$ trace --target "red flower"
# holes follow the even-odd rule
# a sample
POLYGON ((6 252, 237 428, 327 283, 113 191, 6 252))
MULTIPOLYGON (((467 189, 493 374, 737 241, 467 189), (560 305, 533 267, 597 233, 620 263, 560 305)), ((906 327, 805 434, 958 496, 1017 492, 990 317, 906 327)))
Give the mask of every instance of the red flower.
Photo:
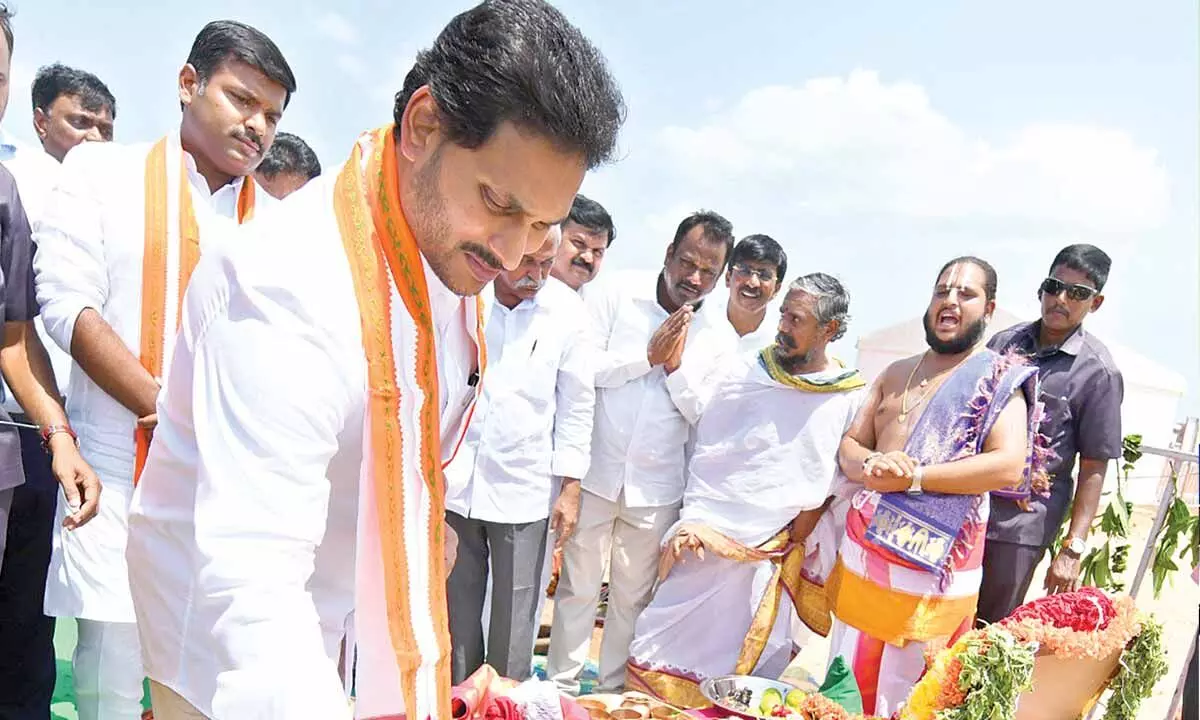
POLYGON ((1106 629, 1117 612, 1109 597, 1101 591, 1091 587, 1085 587, 1075 592, 1052 595, 1029 602, 1019 608, 1000 623, 1007 625, 1029 620, 1038 620, 1055 628, 1067 628, 1082 632, 1092 632, 1106 629))

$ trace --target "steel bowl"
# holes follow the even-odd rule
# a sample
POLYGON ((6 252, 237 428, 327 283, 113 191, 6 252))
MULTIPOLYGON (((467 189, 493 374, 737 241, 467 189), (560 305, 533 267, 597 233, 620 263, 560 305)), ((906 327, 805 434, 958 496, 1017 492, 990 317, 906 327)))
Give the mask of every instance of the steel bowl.
POLYGON ((785 698, 788 692, 799 688, 787 683, 753 676, 731 675, 706 679, 700 683, 700 690, 703 696, 717 707, 738 715, 765 720, 778 720, 758 713, 758 706, 764 692, 769 688, 776 688, 785 698), (729 703, 724 699, 733 692, 744 688, 750 690, 752 694, 750 706, 746 709, 729 703))

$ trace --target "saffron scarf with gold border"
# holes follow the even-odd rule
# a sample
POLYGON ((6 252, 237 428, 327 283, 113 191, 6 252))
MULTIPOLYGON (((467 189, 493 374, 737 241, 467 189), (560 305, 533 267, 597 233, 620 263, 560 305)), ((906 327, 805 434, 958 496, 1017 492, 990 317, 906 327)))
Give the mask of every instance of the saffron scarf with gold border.
MULTIPOLYGON (((356 715, 363 718, 429 718, 447 720, 451 717, 451 674, 444 549, 444 479, 440 431, 439 384, 433 318, 422 258, 400 204, 393 125, 362 134, 334 186, 334 211, 350 265, 360 315, 367 370, 368 393, 359 504, 355 599, 356 671, 356 715)), ((483 378, 486 361, 481 308, 477 297, 465 315, 478 352, 479 377, 483 378)), ((473 411, 473 404, 460 428, 456 449, 473 411)), ((474 388, 477 399, 483 380, 474 388)))
MULTIPOLYGON (((139 359, 143 367, 155 378, 161 378, 168 349, 168 339, 173 340, 179 328, 184 292, 200 256, 199 231, 190 190, 184 151, 164 136, 155 143, 147 157, 144 176, 144 245, 143 254, 139 359)), ((243 223, 251 219, 254 210, 256 189, 252 178, 245 177, 237 201, 237 222, 243 223)), ((139 427, 135 431, 135 452, 134 485, 138 483, 149 451, 151 432, 139 427)))

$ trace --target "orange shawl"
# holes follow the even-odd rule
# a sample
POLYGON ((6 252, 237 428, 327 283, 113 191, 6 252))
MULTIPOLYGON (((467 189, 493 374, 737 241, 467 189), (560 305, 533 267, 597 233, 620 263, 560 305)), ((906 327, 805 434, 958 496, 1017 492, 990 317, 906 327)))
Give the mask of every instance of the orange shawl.
MULTIPOLYGON (((433 318, 421 255, 400 204, 393 126, 389 125, 364 134, 337 178, 334 190, 334 209, 352 273, 360 313, 368 382, 367 419, 364 435, 364 461, 360 487, 355 612, 357 646, 356 711, 363 717, 451 718, 450 636, 448 628, 444 547, 445 489, 440 432, 439 385, 433 318)), ((480 378, 487 363, 479 299, 465 313, 477 346, 480 378)), ((460 429, 458 443, 470 419, 471 407, 460 429)))
MULTIPOLYGON (((177 203, 178 227, 176 237, 172 237, 168 217, 171 213, 168 201, 171 174, 168 170, 168 138, 164 137, 153 146, 147 158, 144 177, 145 209, 140 336, 140 360, 143 367, 156 379, 162 377, 167 338, 173 338, 177 331, 181 316, 183 295, 200 255, 199 232, 189 186, 186 163, 181 147, 178 152, 177 203), (173 304, 168 301, 168 286, 174 290, 173 304), (171 266, 174 270, 175 283, 170 282, 171 266), (177 252, 170 251, 173 241, 177 252)), ((252 218, 255 202, 255 184, 251 177, 244 179, 237 203, 237 219, 240 224, 252 218)), ((134 485, 139 481, 147 456, 152 433, 139 427, 135 432, 135 458, 134 485)))

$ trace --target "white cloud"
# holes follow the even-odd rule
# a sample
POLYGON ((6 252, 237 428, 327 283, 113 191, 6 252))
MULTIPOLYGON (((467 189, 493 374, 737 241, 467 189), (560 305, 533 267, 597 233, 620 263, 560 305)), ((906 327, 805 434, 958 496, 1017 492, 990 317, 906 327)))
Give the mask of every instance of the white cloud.
POLYGON ((1169 207, 1168 177, 1154 150, 1142 147, 1123 131, 1087 125, 1033 123, 1001 142, 972 136, 934 108, 922 86, 907 82, 883 83, 875 72, 856 71, 845 77, 812 79, 801 86, 772 86, 752 90, 730 107, 695 127, 668 127, 659 134, 669 164, 691 186, 708 192, 718 187, 736 205, 739 197, 785 197, 793 205, 804 202, 808 213, 835 215, 862 213, 896 214, 916 218, 989 218, 1058 225, 1110 232, 1135 232, 1161 226, 1169 207))
POLYGON ((358 32, 354 25, 344 16, 334 11, 326 11, 316 22, 316 27, 319 32, 337 42, 348 45, 355 43, 358 38, 358 32))

